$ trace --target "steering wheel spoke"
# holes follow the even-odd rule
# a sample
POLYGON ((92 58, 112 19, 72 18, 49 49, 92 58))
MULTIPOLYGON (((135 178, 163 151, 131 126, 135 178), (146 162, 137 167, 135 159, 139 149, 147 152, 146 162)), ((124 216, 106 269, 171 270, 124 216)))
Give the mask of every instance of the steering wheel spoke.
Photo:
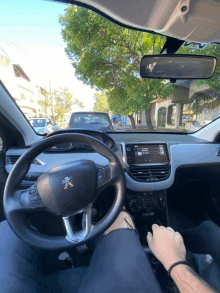
POLYGON ((87 238, 91 232, 94 226, 92 223, 92 205, 89 205, 85 211, 83 212, 82 223, 82 230, 78 231, 76 231, 75 224, 75 218, 74 216, 70 217, 72 216, 63 217, 63 220, 65 228, 67 233, 66 238, 69 242, 75 243, 80 242, 87 238))
POLYGON ((20 197, 19 199, 19 194, 16 196, 17 206, 20 210, 28 212, 29 211, 38 210, 43 211, 41 210, 46 210, 46 208, 38 192, 36 183, 34 185, 29 188, 30 189, 20 191, 17 193, 20 193, 20 197), (20 202, 20 206, 19 204, 20 202))
POLYGON ((97 195, 99 194, 105 189, 111 185, 113 185, 115 181, 115 178, 112 177, 112 171, 109 165, 104 166, 96 165, 97 169, 97 195))

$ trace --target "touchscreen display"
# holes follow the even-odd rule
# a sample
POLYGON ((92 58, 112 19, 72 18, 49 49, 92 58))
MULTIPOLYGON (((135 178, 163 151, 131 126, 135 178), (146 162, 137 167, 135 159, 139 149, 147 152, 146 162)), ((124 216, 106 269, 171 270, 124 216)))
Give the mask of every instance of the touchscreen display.
POLYGON ((167 163, 167 157, 166 152, 165 145, 161 144, 148 144, 144 145, 144 144, 137 145, 133 144, 134 145, 126 145, 126 149, 127 159, 128 164, 142 164, 167 163))

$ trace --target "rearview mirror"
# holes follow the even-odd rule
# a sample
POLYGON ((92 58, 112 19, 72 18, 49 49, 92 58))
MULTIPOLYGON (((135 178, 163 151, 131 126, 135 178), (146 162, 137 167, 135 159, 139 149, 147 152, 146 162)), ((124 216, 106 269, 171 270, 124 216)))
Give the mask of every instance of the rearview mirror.
POLYGON ((207 79, 211 78, 214 73, 216 65, 216 58, 211 56, 189 55, 147 55, 142 57, 140 65, 140 73, 141 77, 146 78, 169 79, 173 80, 180 79, 207 79))

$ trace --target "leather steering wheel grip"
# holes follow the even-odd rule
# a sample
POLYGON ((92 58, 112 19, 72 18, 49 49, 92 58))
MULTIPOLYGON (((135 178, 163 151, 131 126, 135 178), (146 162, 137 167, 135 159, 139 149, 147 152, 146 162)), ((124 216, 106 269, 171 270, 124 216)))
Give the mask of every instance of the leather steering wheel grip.
POLYGON ((80 245, 103 233, 115 221, 121 210, 123 205, 126 192, 126 184, 124 171, 118 158, 110 148, 98 140, 87 135, 68 133, 51 136, 36 143, 21 156, 14 166, 9 175, 5 187, 3 201, 5 216, 11 228, 18 237, 30 245, 42 248, 43 249, 61 249, 80 245), (49 236, 40 233, 27 224, 26 219, 26 211, 19 207, 20 198, 21 194, 20 189, 20 185, 24 177, 27 173, 33 160, 41 153, 52 146, 62 143, 66 143, 68 142, 77 142, 89 145, 91 147, 98 153, 108 159, 112 177, 113 177, 112 183, 115 187, 116 193, 114 202, 107 214, 97 223, 94 226, 90 234, 86 238, 82 239, 75 243, 67 241, 67 239, 63 236, 49 236))

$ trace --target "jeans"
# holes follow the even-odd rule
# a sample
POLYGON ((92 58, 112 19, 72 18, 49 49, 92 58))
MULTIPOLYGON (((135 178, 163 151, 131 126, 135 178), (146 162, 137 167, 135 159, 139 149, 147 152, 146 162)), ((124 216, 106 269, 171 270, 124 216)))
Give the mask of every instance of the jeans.
POLYGON ((18 238, 11 230, 6 221, 0 223, 0 237, 1 241, 0 248, 0 276, 1 292, 13 293, 22 292, 30 292, 34 293, 41 292, 66 292, 75 292, 83 293, 98 292, 107 293, 111 292, 118 293, 141 293, 145 292, 154 293, 163 293, 156 278, 148 258, 143 250, 138 237, 134 230, 122 229, 115 230, 111 232, 106 236, 102 236, 99 241, 95 250, 88 268, 76 268, 63 271, 45 278, 41 275, 40 250, 29 246, 18 238))
POLYGON ((211 221, 204 221, 198 226, 192 229, 178 230, 183 237, 185 245, 187 249, 194 253, 194 258, 197 264, 198 270, 199 275, 208 283, 214 288, 220 292, 220 227, 211 221), (210 254, 214 261, 210 264, 207 263, 205 254, 210 254))

